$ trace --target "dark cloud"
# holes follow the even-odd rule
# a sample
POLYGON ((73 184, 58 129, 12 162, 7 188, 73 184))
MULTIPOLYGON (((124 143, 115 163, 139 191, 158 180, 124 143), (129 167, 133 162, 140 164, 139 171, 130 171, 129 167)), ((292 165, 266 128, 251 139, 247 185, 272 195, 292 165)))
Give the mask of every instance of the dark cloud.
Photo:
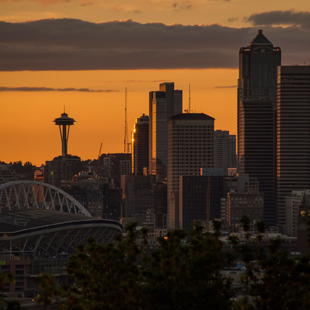
POLYGON ((215 86, 214 89, 218 89, 229 88, 237 88, 237 85, 233 85, 231 86, 215 86))
MULTIPOLYGON (((257 34, 257 28, 234 28, 217 25, 199 25, 187 26, 178 24, 174 25, 166 25, 159 23, 140 24, 131 20, 123 21, 115 21, 97 24, 73 19, 47 19, 29 22, 15 23, 0 22, 0 71, 31 70, 100 70, 109 69, 113 70, 132 69, 222 68, 236 68, 238 64, 238 51, 241 46, 246 46, 257 34)), ((298 61, 310 63, 310 56, 308 52, 310 48, 309 32, 307 29, 294 27, 282 28, 265 27, 264 33, 272 43, 282 48, 284 61, 294 63, 298 61)))
POLYGON ((240 19, 236 17, 231 17, 233 18, 230 18, 226 21, 231 22, 237 21, 240 19))
POLYGON ((297 12, 293 10, 289 10, 287 11, 273 11, 253 14, 249 17, 245 17, 245 21, 250 22, 256 26, 275 26, 280 25, 299 26, 310 30, 310 12, 304 11, 306 12, 297 12))
POLYGON ((178 11, 179 10, 188 10, 192 8, 193 6, 192 2, 190 1, 176 1, 172 3, 173 8, 178 11))
POLYGON ((120 92, 117 90, 94 90, 86 88, 58 88, 40 87, 0 87, 0 92, 8 91, 12 91, 31 92, 40 92, 42 91, 47 92, 51 91, 66 92, 100 92, 98 93, 107 92, 120 92))

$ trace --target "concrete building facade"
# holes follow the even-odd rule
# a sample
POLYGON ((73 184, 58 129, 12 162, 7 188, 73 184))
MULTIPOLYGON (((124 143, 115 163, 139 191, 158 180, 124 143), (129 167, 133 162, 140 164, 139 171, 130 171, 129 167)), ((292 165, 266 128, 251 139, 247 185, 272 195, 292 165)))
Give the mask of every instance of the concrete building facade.
POLYGON ((213 168, 214 162, 214 118, 202 113, 185 113, 176 115, 170 118, 168 122, 168 147, 167 170, 167 184, 168 206, 167 216, 168 218, 168 228, 179 228, 179 206, 178 201, 179 181, 179 176, 200 175, 200 168, 213 168))

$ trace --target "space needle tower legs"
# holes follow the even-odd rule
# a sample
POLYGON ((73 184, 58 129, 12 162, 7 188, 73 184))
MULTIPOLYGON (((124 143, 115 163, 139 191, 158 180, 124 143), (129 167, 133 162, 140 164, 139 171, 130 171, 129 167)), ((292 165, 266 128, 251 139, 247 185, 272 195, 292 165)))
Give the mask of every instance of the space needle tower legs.
POLYGON ((60 133, 62 146, 62 156, 66 156, 67 154, 68 146, 68 142, 70 126, 73 125, 74 125, 75 120, 72 118, 68 117, 68 113, 64 113, 60 115, 62 116, 54 120, 55 124, 59 126, 60 133))

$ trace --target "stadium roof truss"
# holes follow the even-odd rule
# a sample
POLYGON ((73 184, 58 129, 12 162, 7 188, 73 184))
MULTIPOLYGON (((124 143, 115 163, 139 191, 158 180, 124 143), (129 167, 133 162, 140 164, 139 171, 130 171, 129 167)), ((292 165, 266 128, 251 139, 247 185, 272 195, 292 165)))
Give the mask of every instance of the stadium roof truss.
POLYGON ((38 257, 58 255, 60 253, 66 253, 68 254, 76 252, 76 246, 79 244, 84 244, 89 236, 93 236, 98 242, 104 244, 112 241, 115 234, 120 233, 121 232, 121 228, 114 225, 105 224, 103 228, 102 222, 100 225, 92 223, 87 224, 82 224, 75 227, 68 225, 60 228, 55 225, 56 227, 49 228, 42 230, 40 234, 31 232, 16 236, 9 236, 0 240, 0 254, 21 255, 19 254, 28 255, 33 258, 38 257))
POLYGON ((64 253, 70 254, 76 251, 76 245, 85 243, 90 236, 94 237, 99 243, 106 243, 113 240, 114 235, 122 232, 122 225, 117 221, 93 218, 86 208, 74 198, 70 195, 57 187, 42 182, 32 181, 13 181, 0 185, 0 217, 3 222, 15 228, 7 232, 3 231, 0 237, 0 254, 4 254, 28 256, 33 258, 38 257, 50 257, 64 253), (51 217, 50 222, 45 222, 36 216, 36 209, 44 209, 47 215, 50 213, 51 217))
POLYGON ((75 214, 79 214, 91 217, 91 215, 83 205, 70 195, 64 191, 52 185, 36 181, 14 181, 6 183, 0 185, 0 213, 2 208, 9 208, 10 212, 12 207, 16 207, 19 209, 27 207, 28 208, 40 208, 75 214))

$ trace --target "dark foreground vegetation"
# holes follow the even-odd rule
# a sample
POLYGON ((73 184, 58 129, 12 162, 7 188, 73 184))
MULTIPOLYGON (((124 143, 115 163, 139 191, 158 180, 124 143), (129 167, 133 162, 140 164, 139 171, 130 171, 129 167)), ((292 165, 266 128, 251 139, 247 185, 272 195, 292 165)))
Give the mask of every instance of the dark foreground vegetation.
POLYGON ((126 237, 119 235, 114 244, 101 245, 91 238, 85 246, 79 246, 77 254, 70 257, 67 267, 68 273, 74 284, 69 286, 58 287, 54 277, 42 274, 38 279, 40 294, 37 300, 45 306, 49 304, 52 298, 58 295, 66 301, 60 308, 74 310, 118 310, 122 309, 131 310, 220 309, 237 309, 286 310, 310 309, 310 273, 309 254, 302 257, 291 257, 281 250, 281 239, 275 239, 266 246, 261 244, 266 227, 263 222, 258 222, 256 228, 260 232, 254 239, 250 237, 248 220, 245 216, 242 220, 245 242, 235 237, 230 237, 230 249, 224 248, 220 236, 220 222, 214 222, 214 233, 205 233, 198 223, 189 234, 182 230, 171 231, 166 238, 159 238, 159 249, 151 253, 147 249, 147 230, 143 229, 139 232, 144 241, 139 249, 136 243, 136 231, 134 225, 130 225, 126 237), (236 286, 224 271, 235 267, 239 261, 243 261, 243 270, 241 274, 241 282, 236 286))
POLYGON ((266 225, 262 222, 258 222, 256 228, 260 233, 254 240, 250 242, 249 221, 245 216, 242 221, 246 242, 241 242, 237 237, 230 238, 231 250, 223 250, 223 244, 220 238, 220 222, 214 222, 214 233, 204 233, 202 226, 196 225, 188 236, 183 230, 176 230, 168 234, 168 238, 159 238, 159 249, 152 253, 147 252, 147 229, 142 229, 140 233, 144 239, 144 245, 140 250, 136 244, 136 237, 134 224, 128 227, 128 232, 125 238, 119 236, 115 244, 100 245, 90 239, 85 247, 80 246, 77 254, 70 258, 67 269, 69 275, 74 281, 74 286, 63 288, 68 301, 62 308, 67 309, 148 309, 153 310, 196 309, 282 309, 310 309, 310 274, 309 255, 297 258, 291 257, 281 250, 281 240, 277 239, 270 242, 268 246, 261 244, 266 225), (235 287, 230 278, 223 273, 225 269, 235 266, 237 261, 242 261, 244 268, 240 285, 235 287))

